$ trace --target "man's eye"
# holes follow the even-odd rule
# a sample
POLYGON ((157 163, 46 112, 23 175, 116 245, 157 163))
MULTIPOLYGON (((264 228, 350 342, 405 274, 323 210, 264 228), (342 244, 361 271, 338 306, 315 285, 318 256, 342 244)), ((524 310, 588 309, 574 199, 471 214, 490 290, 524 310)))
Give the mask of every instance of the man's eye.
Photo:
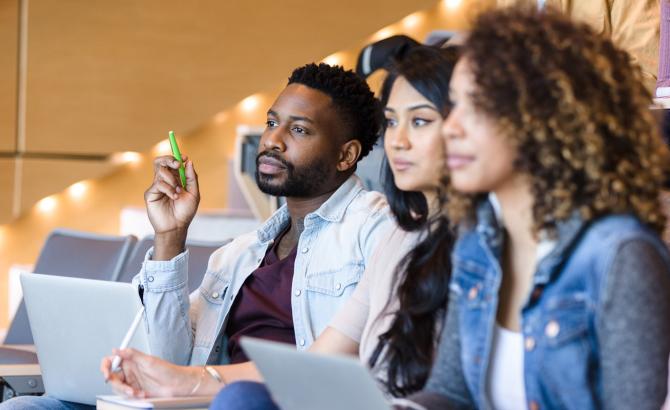
POLYGON ((292 128, 294 132, 301 134, 305 134, 306 132, 307 131, 303 128, 298 126, 295 126, 292 128))
POLYGON ((266 125, 268 128, 272 128, 276 126, 277 124, 278 123, 274 120, 268 120, 266 121, 266 125))

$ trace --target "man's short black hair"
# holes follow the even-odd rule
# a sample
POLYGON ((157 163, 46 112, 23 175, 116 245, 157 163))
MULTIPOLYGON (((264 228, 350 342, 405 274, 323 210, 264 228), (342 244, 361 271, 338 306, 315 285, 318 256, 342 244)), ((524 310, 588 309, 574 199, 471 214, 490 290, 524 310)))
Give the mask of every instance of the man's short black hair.
POLYGON ((289 79, 288 84, 301 84, 320 91, 330 96, 336 109, 348 127, 351 138, 360 140, 362 148, 359 160, 367 155, 372 149, 382 129, 383 114, 379 100, 375 97, 365 80, 350 70, 346 70, 340 66, 332 66, 323 63, 317 64, 312 63, 295 69, 289 79))

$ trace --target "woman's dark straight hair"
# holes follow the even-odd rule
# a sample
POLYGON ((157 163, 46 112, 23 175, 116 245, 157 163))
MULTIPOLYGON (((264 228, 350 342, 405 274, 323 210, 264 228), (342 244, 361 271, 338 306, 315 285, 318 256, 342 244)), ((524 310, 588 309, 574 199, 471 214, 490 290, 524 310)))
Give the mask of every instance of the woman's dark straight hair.
MULTIPOLYGON (((405 396, 421 389, 427 380, 433 360, 433 355, 437 340, 437 325, 444 316, 448 300, 451 271, 451 251, 454 241, 454 236, 448 220, 443 214, 429 216, 428 205, 423 193, 403 191, 397 188, 389 164, 385 160, 383 180, 385 192, 393 214, 400 227, 407 231, 421 231, 422 239, 401 261, 396 269, 393 282, 398 295, 399 305, 398 310, 388 313, 394 315, 390 328, 380 336, 377 346, 369 362, 370 368, 381 362, 386 375, 382 382, 393 396, 405 396)), ((402 77, 416 90, 439 109, 444 117, 448 115, 451 108, 448 92, 452 72, 458 58, 458 50, 454 47, 442 49, 428 46, 417 46, 410 49, 402 56, 398 56, 382 86, 381 98, 385 107, 388 102, 390 92, 397 78, 402 77)), ((440 193, 440 210, 445 202, 444 196, 440 193)))

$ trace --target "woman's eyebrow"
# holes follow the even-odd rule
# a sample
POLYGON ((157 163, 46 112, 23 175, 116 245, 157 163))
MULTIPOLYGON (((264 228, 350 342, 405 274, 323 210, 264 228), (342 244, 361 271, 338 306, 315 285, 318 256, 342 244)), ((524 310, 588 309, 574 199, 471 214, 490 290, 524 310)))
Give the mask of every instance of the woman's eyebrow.
POLYGON ((430 110, 438 111, 437 108, 430 104, 416 104, 418 105, 411 106, 406 110, 409 111, 413 111, 421 109, 432 109, 430 110))

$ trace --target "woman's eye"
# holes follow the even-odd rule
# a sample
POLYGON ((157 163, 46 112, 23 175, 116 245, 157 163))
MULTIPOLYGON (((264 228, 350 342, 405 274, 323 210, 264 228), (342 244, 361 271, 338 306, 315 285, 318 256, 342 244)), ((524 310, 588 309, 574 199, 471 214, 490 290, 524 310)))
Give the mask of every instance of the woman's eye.
POLYGON ((395 127, 397 125, 397 121, 396 120, 391 118, 387 118, 386 121, 386 127, 389 128, 395 127))
POLYGON ((412 120, 412 125, 415 127, 420 127, 428 124, 432 122, 432 120, 429 120, 421 118, 416 118, 412 120))

